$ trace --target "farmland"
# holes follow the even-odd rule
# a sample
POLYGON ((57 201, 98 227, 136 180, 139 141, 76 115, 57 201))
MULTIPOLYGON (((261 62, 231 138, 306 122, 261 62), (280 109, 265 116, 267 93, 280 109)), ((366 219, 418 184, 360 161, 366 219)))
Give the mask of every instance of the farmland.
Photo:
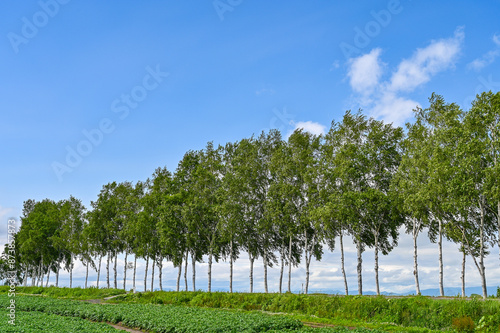
MULTIPOLYGON (((249 312, 207 309, 169 305, 160 306, 151 304, 94 304, 72 300, 57 299, 48 297, 26 296, 16 296, 17 310, 20 315, 17 320, 17 326, 13 331, 6 322, 1 332, 24 332, 24 328, 33 332, 56 332, 78 330, 82 330, 86 332, 111 332, 116 330, 98 322, 119 323, 126 326, 138 328, 153 332, 287 332, 299 331, 306 332, 339 331, 338 329, 303 329, 303 325, 299 320, 290 318, 286 316, 277 316, 256 312, 249 312)), ((8 302, 7 296, 1 295, 0 300, 4 305, 8 302)))
MULTIPOLYGON (((500 324, 500 302, 495 299, 485 301, 476 299, 469 300, 455 299, 440 300, 423 297, 394 298, 353 296, 347 297, 320 295, 218 293, 190 292, 150 292, 118 296, 101 304, 94 304, 80 300, 119 294, 119 290, 52 288, 20 288, 16 297, 16 326, 12 327, 5 319, 0 325, 1 332, 41 332, 69 332, 73 331, 96 332, 111 332, 116 330, 104 323, 120 323, 125 326, 155 332, 340 332, 355 328, 354 332, 410 332, 467 331, 474 327, 479 332, 497 332, 500 324)), ((3 286, 0 290, 0 300, 2 315, 6 318, 9 299, 3 286)))

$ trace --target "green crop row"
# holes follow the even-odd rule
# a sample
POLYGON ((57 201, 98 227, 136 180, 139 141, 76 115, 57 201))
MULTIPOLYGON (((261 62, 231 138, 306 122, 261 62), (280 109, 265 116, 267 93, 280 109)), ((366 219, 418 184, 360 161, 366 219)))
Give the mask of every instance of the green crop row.
MULTIPOLYGON (((256 312, 250 313, 239 311, 229 311, 184 307, 168 305, 163 306, 153 305, 131 304, 107 305, 93 304, 77 301, 48 298, 49 297, 16 296, 16 311, 35 311, 69 317, 77 317, 97 321, 105 321, 114 323, 121 322, 128 327, 136 327, 150 331, 157 332, 261 332, 276 330, 298 330, 303 326, 300 321, 282 316, 273 316, 256 312)), ((8 300, 7 296, 0 296, 0 304, 7 304, 8 300)))
POLYGON ((15 316, 15 321, 9 322, 10 318, 7 316, 10 312, 3 305, 0 309, 0 332, 5 333, 18 333, 16 332, 31 333, 47 332, 49 333, 74 332, 97 333, 114 333, 119 331, 104 323, 96 323, 81 318, 60 316, 53 314, 38 312, 25 312, 16 309, 15 316))
MULTIPOLYGON (((43 295, 46 296, 62 298, 81 299, 95 299, 124 294, 127 292, 122 289, 118 289, 96 288, 95 287, 85 288, 75 287, 77 288, 70 288, 64 287, 60 288, 52 286, 50 287, 28 287, 16 286, 16 293, 21 294, 43 295)), ((9 293, 10 287, 8 286, 0 286, 0 294, 5 294, 9 293)))

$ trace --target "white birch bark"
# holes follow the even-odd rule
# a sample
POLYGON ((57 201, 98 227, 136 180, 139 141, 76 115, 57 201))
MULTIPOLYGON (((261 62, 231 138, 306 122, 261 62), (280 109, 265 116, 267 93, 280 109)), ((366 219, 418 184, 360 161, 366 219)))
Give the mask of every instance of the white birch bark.
POLYGON ((379 278, 379 248, 378 237, 378 233, 374 233, 375 243, 375 268, 374 266, 375 272, 376 292, 377 295, 380 295, 379 278))
POLYGON ((136 289, 136 278, 137 262, 137 255, 134 254, 134 262, 133 279, 133 290, 135 293, 136 289))
POLYGON ((442 223, 440 218, 438 221, 438 226, 439 238, 438 242, 439 254, 439 282, 440 296, 444 296, 443 274, 443 260, 442 239, 442 223))
POLYGON ((163 262, 163 258, 159 258, 161 259, 158 264, 159 274, 159 283, 160 291, 163 291, 162 280, 162 270, 163 262))
POLYGON ((229 288, 231 294, 233 291, 233 241, 231 238, 230 243, 230 251, 229 255, 230 259, 230 275, 229 288))
POLYGON ((106 268, 107 272, 107 287, 109 290, 110 286, 109 272, 110 260, 111 254, 112 253, 108 252, 107 259, 107 264, 106 268))
POLYGON ((100 255, 99 258, 98 271, 96 284, 97 286, 98 289, 99 287, 100 274, 101 270, 102 256, 103 255, 100 255))
POLYGON ((268 287, 268 264, 267 255, 265 252, 263 255, 264 274, 264 279, 265 293, 267 293, 269 292, 268 287))
POLYGON ((126 290, 126 279, 127 267, 128 251, 125 251, 124 267, 123 282, 123 289, 126 290))
POLYGON ((193 252, 191 255, 192 265, 192 285, 193 291, 196 291, 196 269, 195 265, 196 261, 195 260, 193 252))
POLYGON ((357 256, 357 267, 358 287, 358 294, 361 295, 363 294, 362 287, 362 256, 361 245, 359 240, 356 240, 357 256))
POLYGON ((250 293, 253 293, 253 272, 254 260, 253 256, 249 253, 250 267, 250 271, 249 275, 250 281, 250 293))
POLYGON ((419 283, 418 268, 418 260, 417 243, 417 239, 419 232, 420 227, 420 223, 419 221, 417 225, 417 219, 413 218, 413 228, 412 233, 414 252, 413 256, 414 258, 414 269, 413 273, 415 280, 416 294, 419 295, 421 294, 419 283))
POLYGON ((154 284, 155 268, 155 264, 156 258, 153 257, 152 259, 151 270, 151 292, 155 291, 154 290, 154 284))
POLYGON ((146 293, 147 289, 147 278, 149 262, 149 257, 147 257, 146 260, 145 274, 144 279, 144 290, 146 293))
POLYGON ((86 272, 85 285, 85 289, 87 289, 88 281, 89 264, 89 261, 87 261, 86 264, 86 272))
POLYGON ((176 287, 176 291, 179 292, 180 288, 180 281, 182 274, 182 262, 183 264, 182 260, 180 264, 179 263, 178 271, 176 287))
POLYGON ((345 260, 344 254, 343 239, 343 233, 341 229, 340 235, 340 239, 341 257, 341 268, 343 276, 345 288, 345 294, 347 297, 348 293, 348 287, 345 269, 345 264, 344 266, 345 260))
POLYGON ((118 289, 117 286, 117 253, 115 253, 114 260, 114 289, 118 289))

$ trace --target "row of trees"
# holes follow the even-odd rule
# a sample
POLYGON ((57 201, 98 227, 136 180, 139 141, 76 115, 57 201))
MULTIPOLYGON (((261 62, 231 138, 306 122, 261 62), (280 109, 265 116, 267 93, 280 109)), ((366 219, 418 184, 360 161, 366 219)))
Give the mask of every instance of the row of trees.
POLYGON ((305 292, 309 289, 310 265, 312 259, 321 260, 325 244, 333 252, 339 242, 345 293, 349 293, 344 263, 343 238, 351 236, 357 248, 358 293, 362 294, 362 254, 368 247, 374 250, 376 292, 380 294, 378 265, 379 253, 386 255, 397 246, 398 231, 402 225, 413 236, 415 289, 420 294, 417 255, 417 238, 424 228, 429 230, 430 240, 438 243, 440 272, 439 285, 443 296, 442 237, 459 244, 463 254, 462 292, 465 296, 465 258, 471 256, 480 274, 484 298, 486 294, 484 259, 500 232, 500 93, 488 93, 478 95, 470 110, 464 112, 455 104, 447 104, 441 96, 432 94, 429 108, 414 110, 415 121, 406 125, 407 130, 355 113, 347 112, 341 122, 333 122, 327 135, 316 136, 298 129, 285 141, 277 130, 217 147, 210 143, 201 151, 187 151, 174 173, 159 167, 149 180, 134 184, 127 182, 105 184, 89 212, 76 198, 55 202, 50 200, 25 202, 20 230, 16 235, 19 279, 37 284, 52 271, 58 276, 61 266, 71 272, 77 259, 87 267, 97 271, 97 287, 100 279, 102 259, 106 257, 106 285, 110 287, 110 264, 114 261, 114 287, 118 288, 117 273, 117 255, 125 254, 123 289, 128 268, 133 268, 133 285, 135 289, 136 258, 146 259, 144 286, 147 290, 147 274, 151 260, 151 290, 157 266, 159 270, 159 282, 162 289, 162 264, 166 259, 178 268, 177 287, 179 291, 183 270, 186 291, 188 262, 192 263, 192 288, 196 291, 196 262, 208 261, 208 291, 211 291, 212 263, 224 259, 230 262, 229 288, 232 293, 234 263, 243 251, 248 254, 250 263, 250 292, 253 292, 253 269, 255 260, 262 259, 264 270, 264 289, 268 292, 267 269, 277 264, 280 268, 279 292, 283 291, 285 268, 288 268, 288 292, 291 287, 291 268, 303 263, 306 271, 305 292), (134 254, 134 263, 129 267, 128 256, 134 254))

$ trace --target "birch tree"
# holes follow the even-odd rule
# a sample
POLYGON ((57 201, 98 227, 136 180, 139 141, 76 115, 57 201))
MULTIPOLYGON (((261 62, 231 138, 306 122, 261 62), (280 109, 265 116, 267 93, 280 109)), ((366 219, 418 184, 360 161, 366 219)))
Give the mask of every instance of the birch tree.
POLYGON ((419 116, 420 108, 414 111, 415 117, 415 123, 406 123, 407 131, 407 135, 402 144, 403 152, 401 162, 395 175, 391 185, 394 193, 398 193, 398 201, 405 217, 404 224, 407 233, 412 234, 413 244, 413 272, 415 283, 415 289, 417 296, 421 293, 420 289, 418 269, 418 255, 417 240, 420 233, 428 224, 429 218, 429 207, 426 194, 426 185, 429 181, 429 170, 427 150, 429 131, 423 124, 423 119, 419 116))

